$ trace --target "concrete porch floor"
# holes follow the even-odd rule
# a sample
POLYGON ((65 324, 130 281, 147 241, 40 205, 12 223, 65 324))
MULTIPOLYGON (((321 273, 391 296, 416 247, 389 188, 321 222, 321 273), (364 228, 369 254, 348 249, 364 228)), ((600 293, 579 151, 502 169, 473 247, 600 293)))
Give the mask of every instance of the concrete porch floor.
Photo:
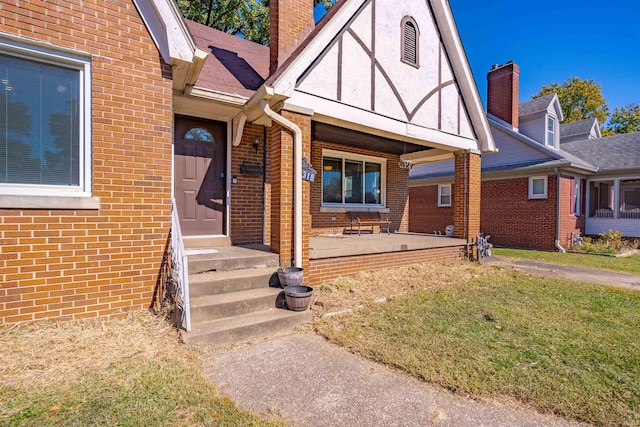
POLYGON ((451 237, 411 233, 394 233, 390 234, 382 233, 381 234, 339 235, 310 237, 309 241, 310 251, 310 259, 318 259, 397 252, 461 246, 466 245, 466 240, 451 237))

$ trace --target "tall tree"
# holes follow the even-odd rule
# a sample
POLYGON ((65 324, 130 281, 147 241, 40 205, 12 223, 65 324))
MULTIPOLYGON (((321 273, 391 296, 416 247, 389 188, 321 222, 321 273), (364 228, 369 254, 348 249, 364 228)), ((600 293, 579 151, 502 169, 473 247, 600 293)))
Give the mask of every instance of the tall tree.
POLYGON ((242 36, 248 40, 267 45, 269 38, 269 0, 178 0, 177 2, 185 18, 220 30, 230 34, 242 36))
MULTIPOLYGON (((178 5, 186 18, 231 34, 240 36, 248 40, 265 45, 269 44, 269 8, 270 0, 177 0, 178 5)), ((314 6, 320 7, 324 6, 325 13, 337 0, 314 0, 314 6)))
POLYGON ((564 117, 563 123, 569 123, 593 117, 596 117, 601 125, 605 123, 609 114, 609 108, 603 95, 602 95, 600 83, 595 82, 594 79, 589 80, 576 77, 572 77, 568 80, 560 84, 553 82, 548 86, 543 86, 538 94, 533 96, 533 99, 553 93, 557 94, 563 111, 564 117))
POLYGON ((631 102, 629 105, 619 108, 617 106, 611 117, 607 129, 614 133, 618 134, 636 132, 640 132, 640 105, 631 102))

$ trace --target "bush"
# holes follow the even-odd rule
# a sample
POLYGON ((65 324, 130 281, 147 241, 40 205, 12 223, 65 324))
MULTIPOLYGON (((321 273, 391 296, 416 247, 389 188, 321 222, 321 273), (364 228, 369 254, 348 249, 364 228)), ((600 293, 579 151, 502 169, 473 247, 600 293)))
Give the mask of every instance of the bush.
POLYGON ((633 241, 623 239, 623 232, 616 230, 609 230, 605 233, 600 233, 597 238, 589 237, 585 237, 580 244, 575 247, 576 250, 591 253, 595 253, 612 255, 637 248, 639 243, 637 240, 633 241))

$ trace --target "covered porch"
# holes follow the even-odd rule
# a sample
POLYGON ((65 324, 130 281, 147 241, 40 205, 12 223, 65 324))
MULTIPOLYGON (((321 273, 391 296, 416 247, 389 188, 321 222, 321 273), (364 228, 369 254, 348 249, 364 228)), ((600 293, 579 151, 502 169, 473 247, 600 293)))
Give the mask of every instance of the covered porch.
POLYGON ((325 281, 339 277, 352 275, 361 271, 369 271, 436 260, 458 258, 460 251, 468 244, 466 239, 415 233, 407 233, 377 234, 373 233, 360 235, 324 235, 309 238, 309 263, 305 281, 312 286, 316 286, 325 281))

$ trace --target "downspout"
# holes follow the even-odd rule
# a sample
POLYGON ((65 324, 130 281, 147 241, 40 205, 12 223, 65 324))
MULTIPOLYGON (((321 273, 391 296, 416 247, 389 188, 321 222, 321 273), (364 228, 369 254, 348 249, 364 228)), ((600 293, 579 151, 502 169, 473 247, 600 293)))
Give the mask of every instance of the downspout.
POLYGON ((263 192, 262 196, 263 200, 263 230, 262 243, 266 245, 267 239, 266 221, 267 215, 267 190, 266 192, 267 184, 267 148, 266 144, 267 138, 267 130, 266 125, 263 129, 263 178, 263 192))
POLYGON ((469 237, 467 234, 467 207, 469 195, 468 194, 469 189, 468 186, 468 151, 464 156, 464 189, 463 212, 463 235, 469 243, 469 237))
POLYGON ((556 232, 555 247, 562 253, 566 252, 564 248, 560 244, 560 227, 561 205, 561 176, 558 168, 554 168, 554 172, 556 172, 557 180, 557 204, 556 227, 556 232))
POLYGON ((261 105, 262 109, 266 115, 276 122, 294 133, 294 230, 294 266, 298 267, 302 267, 302 133, 300 128, 295 124, 272 110, 267 101, 262 100, 261 105))

